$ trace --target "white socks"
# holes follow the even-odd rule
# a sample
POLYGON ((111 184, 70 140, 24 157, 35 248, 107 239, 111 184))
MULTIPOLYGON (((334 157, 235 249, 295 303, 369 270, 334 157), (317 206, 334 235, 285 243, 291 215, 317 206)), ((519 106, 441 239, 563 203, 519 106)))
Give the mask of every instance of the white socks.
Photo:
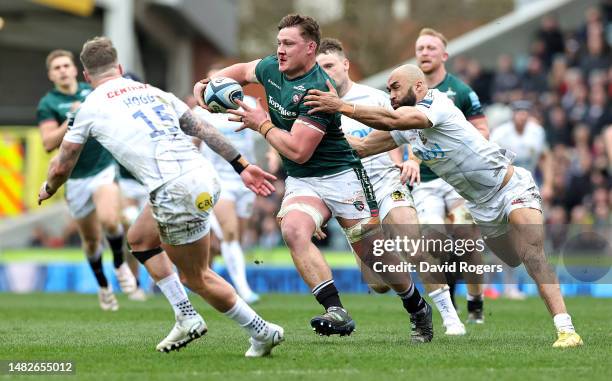
POLYGON ((248 299, 253 292, 247 282, 244 255, 242 249, 238 241, 236 240, 229 242, 221 241, 221 253, 229 274, 239 296, 248 299))
POLYGON ((572 323, 571 317, 569 314, 565 313, 561 313, 554 316, 553 319, 554 324, 558 332, 575 332, 575 329, 572 323))
POLYGON ((233 320, 246 330, 251 337, 259 339, 263 339, 266 335, 268 331, 268 323, 264 320, 243 300, 238 295, 237 297, 236 304, 229 310, 224 313, 228 318, 233 320))
POLYGON ((183 286, 180 281, 177 273, 173 273, 156 283, 160 289, 172 306, 177 317, 178 318, 187 318, 196 316, 197 314, 190 302, 183 286))
POLYGON ((442 317, 444 326, 451 324, 461 323, 455 308, 452 303, 448 286, 432 291, 429 295, 432 299, 442 317))

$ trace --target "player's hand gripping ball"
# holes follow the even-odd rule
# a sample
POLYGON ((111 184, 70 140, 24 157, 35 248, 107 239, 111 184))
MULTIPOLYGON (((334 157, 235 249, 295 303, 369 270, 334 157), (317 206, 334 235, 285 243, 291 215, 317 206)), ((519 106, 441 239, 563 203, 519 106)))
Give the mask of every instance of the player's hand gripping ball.
POLYGON ((239 83, 230 78, 222 77, 217 77, 211 79, 207 85, 204 94, 204 101, 211 112, 218 113, 225 113, 227 109, 238 109, 239 107, 235 100, 243 101, 243 90, 239 83))

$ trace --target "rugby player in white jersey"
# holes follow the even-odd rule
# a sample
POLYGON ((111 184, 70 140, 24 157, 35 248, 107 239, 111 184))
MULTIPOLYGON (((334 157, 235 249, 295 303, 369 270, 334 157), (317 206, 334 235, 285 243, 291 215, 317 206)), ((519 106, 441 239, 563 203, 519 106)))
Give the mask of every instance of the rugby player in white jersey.
MULTIPOLYGON (((469 86, 446 70, 445 63, 448 58, 448 54, 446 50, 447 40, 443 34, 431 28, 422 28, 415 43, 415 55, 417 64, 424 73, 428 87, 437 89, 446 94, 461 111, 470 123, 472 127, 477 129, 486 139, 489 135, 488 124, 480 103, 478 96, 469 86)), ((414 186, 412 191, 420 222, 426 225, 441 226, 447 221, 454 225, 446 233, 452 234, 455 239, 473 239, 475 234, 472 218, 466 210, 465 201, 450 185, 440 178, 426 165, 420 163, 420 183, 414 186)), ((484 323, 484 275, 472 273, 462 273, 468 289, 466 294, 468 315, 467 322, 472 323, 484 323)), ((484 262, 482 254, 472 251, 461 256, 451 253, 453 261, 464 262, 473 265, 480 265, 484 262)), ((448 272, 447 277, 453 302, 456 282, 456 273, 448 272)), ((410 160, 406 163, 421 162, 414 155, 410 155, 410 160)))
MULTIPOLYGON (((391 228, 392 232, 403 237, 417 238, 421 236, 418 226, 418 218, 411 194, 406 185, 402 184, 400 171, 394 163, 401 163, 402 157, 401 149, 397 149, 388 153, 381 153, 361 160, 374 188, 380 215, 383 226, 391 228)), ((349 75, 350 62, 346 56, 342 44, 339 40, 331 38, 323 38, 317 58, 319 64, 335 82, 339 97, 344 101, 361 105, 381 106, 391 109, 391 105, 387 94, 377 89, 353 82, 349 75)), ((464 335, 466 331, 452 303, 447 285, 438 283, 441 279, 436 280, 433 273, 421 273, 421 277, 430 296, 434 302, 443 319, 446 335, 464 335)), ((366 136, 374 129, 344 115, 341 118, 341 128, 345 134, 361 138, 366 136)), ((414 261, 433 260, 425 257, 425 253, 409 257, 414 261)), ((371 287, 378 292, 388 290, 388 287, 380 287, 371 287)), ((410 184, 414 183, 414 177, 410 184)))
MULTIPOLYGON (((120 221, 120 194, 115 179, 116 171, 112 156, 93 140, 87 143, 80 158, 66 185, 65 196, 69 212, 75 220, 87 259, 98 284, 98 298, 101 309, 107 311, 116 311, 120 307, 111 286, 103 271, 102 252, 103 254, 102 232, 106 237, 113 254, 113 263, 118 282, 122 290, 130 295, 137 291, 136 280, 124 260, 124 231, 120 221)), ((91 91, 90 86, 86 83, 77 81, 78 71, 71 52, 63 50, 54 50, 47 57, 48 76, 55 86, 40 100, 37 110, 37 118, 44 148, 48 153, 59 148, 67 128, 68 116, 72 114, 91 91)))
MULTIPOLYGON (((85 77, 95 90, 81 106, 69 127, 57 157, 51 162, 47 181, 42 186, 39 195, 39 202, 51 197, 68 177, 87 138, 91 136, 103 146, 150 191, 151 210, 158 226, 163 248, 177 267, 187 286, 205 299, 208 303, 243 327, 251 337, 246 357, 258 357, 266 355, 283 340, 284 333, 282 327, 266 322, 237 295, 232 287, 209 268, 209 213, 217 200, 220 190, 218 179, 210 163, 195 149, 188 134, 206 141, 233 165, 249 188, 258 194, 269 195, 274 189, 269 180, 275 178, 254 165, 250 165, 216 129, 195 117, 186 105, 173 95, 148 85, 122 78, 122 67, 118 64, 116 51, 109 38, 97 37, 86 42, 80 55, 85 77)), ((198 334, 206 333, 207 328, 203 321, 198 334)))
POLYGON ((544 238, 541 199, 538 189, 530 173, 523 168, 511 166, 509 159, 498 146, 488 141, 471 126, 461 112, 445 94, 435 89, 429 90, 423 73, 416 65, 403 65, 393 71, 387 82, 393 110, 377 106, 366 106, 346 103, 339 98, 332 85, 328 82, 329 91, 311 90, 305 98, 312 108, 311 112, 339 112, 378 130, 361 139, 349 138, 351 143, 362 157, 388 151, 404 144, 410 144, 413 152, 439 176, 455 188, 458 193, 466 199, 468 209, 480 227, 486 243, 503 261, 512 266, 517 266, 522 262, 538 286, 539 291, 553 319, 557 332, 557 339, 552 346, 556 348, 576 347, 584 344, 575 330, 565 305, 556 276, 548 264, 543 248, 544 238))
MULTIPOLYGON (((211 216, 211 228, 220 241, 220 251, 233 284, 239 296, 250 304, 256 303, 259 299, 258 295, 252 290, 247 281, 244 255, 241 245, 241 233, 245 230, 248 219, 252 216, 255 194, 244 185, 240 177, 226 160, 214 152, 205 144, 200 144, 200 150, 209 159, 217 172, 221 181, 221 191, 218 202, 213 208, 214 212, 211 216)), ((251 130, 243 130, 237 133, 235 131, 241 124, 227 120, 230 114, 212 113, 200 107, 193 108, 195 114, 215 127, 225 136, 229 139, 239 152, 248 160, 253 162, 255 158, 254 147, 256 133, 251 130)), ((251 106, 255 107, 255 100, 248 96, 243 100, 251 106)), ((208 77, 212 77, 218 70, 213 69, 208 72, 208 77)))
MULTIPOLYGON (((539 168, 543 176, 543 180, 540 192, 544 201, 549 200, 552 194, 553 184, 553 161, 546 142, 545 129, 530 116, 531 102, 523 100, 513 102, 511 106, 513 110, 512 120, 497 127, 491 132, 490 140, 498 145, 515 153, 513 165, 527 169, 535 179, 536 175, 536 168, 539 168)), ((520 300, 526 297, 518 288, 516 276, 513 268, 504 268, 504 296, 510 299, 516 299, 520 300)))

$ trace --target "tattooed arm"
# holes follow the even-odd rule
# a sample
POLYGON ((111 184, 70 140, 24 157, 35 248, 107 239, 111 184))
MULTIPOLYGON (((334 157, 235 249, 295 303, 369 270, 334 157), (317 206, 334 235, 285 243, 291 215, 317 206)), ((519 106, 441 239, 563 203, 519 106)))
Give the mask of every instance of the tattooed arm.
POLYGON ((66 182, 78 160, 84 144, 73 143, 65 140, 61 144, 59 153, 50 163, 48 172, 47 181, 43 184, 39 193, 39 204, 44 200, 49 198, 66 182))
POLYGON ((179 119, 180 127, 185 134, 198 138, 206 143, 211 149, 229 162, 236 158, 239 154, 230 141, 213 126, 195 115, 191 110, 187 110, 179 119))
POLYGON ((228 139, 213 126, 193 114, 191 110, 187 110, 179 119, 180 127, 187 135, 193 136, 198 138, 205 142, 212 150, 221 156, 231 164, 234 169, 240 176, 244 184, 252 191, 258 195, 263 196, 269 196, 275 189, 271 182, 276 179, 276 177, 264 171, 256 165, 250 164, 234 147, 228 139))

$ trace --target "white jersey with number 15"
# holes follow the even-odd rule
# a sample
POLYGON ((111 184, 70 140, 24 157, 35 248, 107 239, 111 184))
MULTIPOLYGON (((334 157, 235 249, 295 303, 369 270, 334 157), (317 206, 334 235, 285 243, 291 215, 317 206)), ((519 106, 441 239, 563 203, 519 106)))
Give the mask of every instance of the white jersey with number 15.
POLYGON ((95 89, 86 99, 79 109, 64 138, 68 142, 84 144, 90 136, 95 139, 114 156, 116 160, 138 179, 146 187, 149 192, 193 169, 208 165, 208 161, 198 152, 191 140, 179 127, 179 119, 189 107, 172 94, 149 85, 120 77, 106 82, 95 89))

